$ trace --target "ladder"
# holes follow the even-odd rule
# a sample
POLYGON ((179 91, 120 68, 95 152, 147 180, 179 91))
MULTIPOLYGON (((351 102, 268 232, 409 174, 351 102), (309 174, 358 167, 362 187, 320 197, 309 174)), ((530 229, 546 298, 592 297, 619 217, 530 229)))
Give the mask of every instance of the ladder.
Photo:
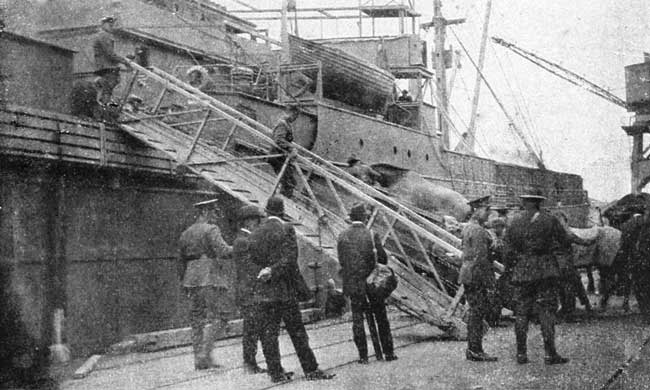
POLYGON ((457 264, 460 257, 460 240, 400 202, 357 179, 319 156, 295 144, 295 151, 277 175, 263 161, 279 155, 272 154, 275 145, 271 138, 272 130, 217 99, 155 67, 144 68, 130 61, 133 73, 119 102, 123 107, 137 80, 145 80, 141 98, 147 107, 147 111, 122 110, 119 126, 123 130, 146 144, 163 152, 176 164, 177 170, 187 171, 201 177, 244 204, 263 206, 268 198, 276 193, 290 163, 298 183, 291 198, 285 200, 285 213, 295 227, 302 253, 310 253, 336 260, 336 241, 339 234, 349 226, 346 221, 349 209, 354 203, 363 202, 373 211, 366 225, 379 234, 390 258, 390 264, 400 281, 390 300, 399 309, 443 330, 450 336, 460 339, 466 337, 466 326, 462 319, 465 307, 459 304, 464 290, 444 274, 441 263, 457 264))

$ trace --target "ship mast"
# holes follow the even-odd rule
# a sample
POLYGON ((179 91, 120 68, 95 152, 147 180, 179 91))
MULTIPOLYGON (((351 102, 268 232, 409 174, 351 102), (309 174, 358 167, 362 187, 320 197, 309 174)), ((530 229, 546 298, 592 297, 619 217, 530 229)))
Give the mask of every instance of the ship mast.
POLYGON ((447 122, 443 115, 443 112, 448 112, 448 97, 446 75, 445 46, 446 34, 446 26, 450 25, 463 23, 466 19, 445 19, 442 15, 442 0, 434 0, 433 17, 432 22, 420 25, 422 28, 427 29, 434 26, 434 54, 436 82, 436 90, 440 107, 438 111, 438 115, 439 131, 441 135, 443 148, 447 150, 450 148, 449 133, 449 127, 447 122))

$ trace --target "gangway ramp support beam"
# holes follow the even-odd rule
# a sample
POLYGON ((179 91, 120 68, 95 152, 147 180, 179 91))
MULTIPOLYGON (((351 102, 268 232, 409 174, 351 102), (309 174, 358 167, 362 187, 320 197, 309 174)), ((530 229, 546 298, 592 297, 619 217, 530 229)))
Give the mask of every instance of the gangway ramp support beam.
MULTIPOLYGON (((464 307, 448 310, 461 297, 448 294, 451 288, 461 291, 455 280, 445 280, 438 268, 441 260, 447 263, 457 263, 461 254, 459 239, 395 199, 366 184, 317 155, 294 143, 294 151, 278 175, 255 163, 273 156, 277 147, 271 139, 272 130, 224 103, 165 72, 153 67, 145 68, 131 61, 130 66, 142 77, 147 77, 146 85, 151 98, 143 97, 146 107, 152 107, 151 112, 123 112, 119 122, 122 129, 152 147, 161 150, 180 166, 201 177, 243 203, 261 205, 277 191, 283 175, 296 173, 298 184, 291 199, 285 199, 285 212, 296 230, 300 240, 313 248, 324 257, 337 261, 336 240, 339 234, 348 227, 347 212, 354 203, 363 202, 371 208, 373 216, 369 222, 369 227, 380 235, 387 250, 391 255, 390 264, 400 279, 400 284, 390 300, 400 309, 446 331, 450 336, 461 339, 466 337, 466 326, 462 319, 464 307), (168 115, 159 112, 165 100, 184 103, 187 107, 182 115, 172 112, 168 115), (290 163, 295 170, 287 169, 290 163)), ((131 93, 130 88, 122 92, 127 95, 131 93)))

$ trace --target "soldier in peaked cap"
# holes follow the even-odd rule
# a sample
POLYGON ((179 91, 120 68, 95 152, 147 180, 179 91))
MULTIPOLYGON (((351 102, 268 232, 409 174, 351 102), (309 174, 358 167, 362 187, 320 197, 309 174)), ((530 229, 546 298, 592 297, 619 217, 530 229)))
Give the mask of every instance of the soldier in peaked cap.
POLYGON ((106 104, 110 103, 113 91, 120 81, 120 69, 119 65, 122 64, 129 68, 129 64, 126 58, 115 53, 115 40, 113 36, 115 29, 116 18, 113 16, 105 16, 100 21, 100 31, 93 42, 93 46, 95 66, 95 74, 100 77, 99 83, 100 89, 100 93, 98 99, 101 104, 106 104))
POLYGON ((247 205, 239 209, 238 218, 241 227, 233 244, 233 260, 235 261, 236 273, 235 299, 243 319, 242 341, 244 368, 248 373, 262 373, 267 371, 259 367, 256 361, 257 344, 261 337, 262 329, 261 325, 262 321, 260 317, 258 308, 254 298, 256 279, 259 269, 251 260, 249 235, 258 227, 265 215, 257 206, 247 205))
POLYGON ((522 364, 528 363, 527 350, 527 335, 529 319, 536 307, 538 314, 544 346, 546 364, 562 364, 569 361, 557 353, 555 341, 555 312, 557 308, 557 293, 558 279, 560 275, 559 266, 554 254, 554 248, 565 245, 567 237, 559 221, 553 216, 540 208, 542 202, 547 198, 538 190, 520 196, 524 210, 512 220, 505 237, 507 267, 511 269, 515 303, 515 331, 517 350, 517 363, 522 364))
POLYGON ((312 350, 309 345, 308 338, 301 316, 298 303, 310 299, 310 293, 298 267, 298 249, 295 230, 293 226, 282 221, 281 217, 284 213, 284 204, 282 198, 274 196, 268 200, 265 211, 270 216, 249 236, 251 260, 258 268, 257 298, 260 316, 263 320, 262 346, 269 373, 273 382, 282 382, 290 380, 290 375, 282 369, 278 339, 280 322, 284 321, 286 329, 289 334, 302 368, 308 380, 331 379, 334 375, 325 373, 318 369, 318 364, 312 350))
POLYGON ((233 304, 229 293, 230 283, 228 279, 229 259, 233 249, 223 240, 219 227, 215 224, 217 200, 211 200, 194 204, 199 211, 199 215, 195 223, 185 230, 180 237, 180 255, 179 270, 182 276, 182 285, 186 290, 191 301, 190 320, 192 328, 192 337, 195 362, 195 369, 200 370, 218 366, 212 359, 210 355, 213 346, 215 333, 224 329, 227 325, 228 320, 233 317, 233 304), (208 324, 212 324, 211 329, 206 328, 208 324))
POLYGON ((366 279, 374 269, 376 263, 387 264, 387 255, 381 243, 381 239, 378 234, 371 231, 365 226, 368 216, 365 204, 359 203, 352 207, 349 215, 352 226, 347 229, 340 234, 337 241, 337 250, 339 262, 341 266, 341 276, 343 280, 343 293, 350 298, 351 303, 353 340, 358 350, 360 364, 368 364, 368 351, 366 339, 364 320, 365 315, 371 336, 376 358, 380 360, 392 361, 397 359, 394 353, 393 341, 384 300, 367 294, 366 287, 366 279))

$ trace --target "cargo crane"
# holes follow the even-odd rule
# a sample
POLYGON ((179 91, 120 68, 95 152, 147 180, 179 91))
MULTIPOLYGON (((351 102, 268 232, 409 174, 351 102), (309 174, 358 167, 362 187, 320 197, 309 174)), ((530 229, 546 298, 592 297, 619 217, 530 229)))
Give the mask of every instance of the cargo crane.
POLYGON ((492 41, 511 50, 515 53, 549 72, 610 102, 623 108, 628 109, 628 105, 626 101, 579 75, 560 66, 516 45, 501 38, 496 37, 492 37, 492 41))
POLYGON ((626 101, 581 76, 564 68, 559 65, 544 59, 533 53, 517 46, 500 38, 491 37, 494 42, 507 48, 551 73, 604 99, 635 114, 632 124, 622 127, 628 136, 632 137, 631 168, 631 191, 638 194, 650 181, 650 147, 644 141, 644 136, 650 132, 650 82, 650 61, 625 67, 626 77, 626 101))

